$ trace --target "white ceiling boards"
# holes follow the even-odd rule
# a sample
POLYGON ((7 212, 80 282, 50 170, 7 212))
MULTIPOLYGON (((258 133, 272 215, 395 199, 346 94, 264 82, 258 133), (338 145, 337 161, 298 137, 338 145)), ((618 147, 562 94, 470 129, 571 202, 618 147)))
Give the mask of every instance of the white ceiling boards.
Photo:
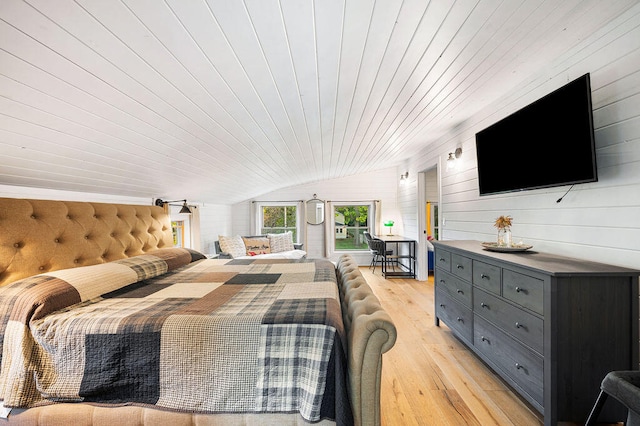
POLYGON ((185 198, 195 201, 236 202, 286 186, 380 169, 399 163, 504 94, 633 5, 634 1, 601 2, 597 0, 541 1, 482 1, 242 0, 119 0, 3 0, 0 4, 0 183, 142 197, 185 198))

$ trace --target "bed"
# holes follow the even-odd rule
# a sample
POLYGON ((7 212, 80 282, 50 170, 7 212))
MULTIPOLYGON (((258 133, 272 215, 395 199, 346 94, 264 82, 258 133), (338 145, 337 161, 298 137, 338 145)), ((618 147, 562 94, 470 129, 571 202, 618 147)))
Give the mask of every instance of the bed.
POLYGON ((0 369, 0 398, 11 411, 0 424, 241 424, 341 424, 374 425, 380 423, 379 400, 382 354, 393 346, 397 331, 349 255, 341 258, 336 265, 321 259, 208 259, 193 250, 173 248, 169 218, 160 207, 0 198, 0 336, 2 340, 2 363, 0 369))

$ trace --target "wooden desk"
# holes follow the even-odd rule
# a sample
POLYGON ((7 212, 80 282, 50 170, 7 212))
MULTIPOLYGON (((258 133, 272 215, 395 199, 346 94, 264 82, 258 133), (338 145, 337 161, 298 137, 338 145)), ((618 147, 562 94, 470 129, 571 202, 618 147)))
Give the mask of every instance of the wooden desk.
POLYGON ((386 261, 382 261, 382 273, 385 278, 392 278, 396 277, 409 278, 416 278, 416 240, 402 236, 392 235, 379 235, 374 238, 382 240, 385 244, 385 254, 387 250, 393 250, 393 255, 386 255, 386 261), (390 261, 397 266, 389 270, 387 263, 390 261))

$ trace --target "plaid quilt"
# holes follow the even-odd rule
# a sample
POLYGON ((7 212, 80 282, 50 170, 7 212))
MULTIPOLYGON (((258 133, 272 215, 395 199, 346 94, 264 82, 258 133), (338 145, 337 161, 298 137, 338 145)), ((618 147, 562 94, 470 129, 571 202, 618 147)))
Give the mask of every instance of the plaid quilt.
POLYGON ((82 401, 99 403, 151 405, 179 411, 207 413, 299 413, 308 421, 331 419, 340 424, 352 424, 346 386, 345 341, 334 264, 321 260, 201 259, 185 249, 164 249, 153 253, 99 265, 63 270, 27 278, 0 289, 0 337, 2 345, 2 362, 0 372, 0 396, 6 407, 28 407, 58 402, 82 401))

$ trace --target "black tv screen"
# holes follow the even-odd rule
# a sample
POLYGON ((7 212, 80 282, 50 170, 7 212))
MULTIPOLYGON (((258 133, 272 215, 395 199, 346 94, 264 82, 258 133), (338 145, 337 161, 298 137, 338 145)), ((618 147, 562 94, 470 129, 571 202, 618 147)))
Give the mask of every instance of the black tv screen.
POLYGON ((476 146, 479 189, 480 195, 484 195, 542 188, 597 181, 597 174, 591 98, 590 75, 586 74, 571 82, 476 134, 476 146))

